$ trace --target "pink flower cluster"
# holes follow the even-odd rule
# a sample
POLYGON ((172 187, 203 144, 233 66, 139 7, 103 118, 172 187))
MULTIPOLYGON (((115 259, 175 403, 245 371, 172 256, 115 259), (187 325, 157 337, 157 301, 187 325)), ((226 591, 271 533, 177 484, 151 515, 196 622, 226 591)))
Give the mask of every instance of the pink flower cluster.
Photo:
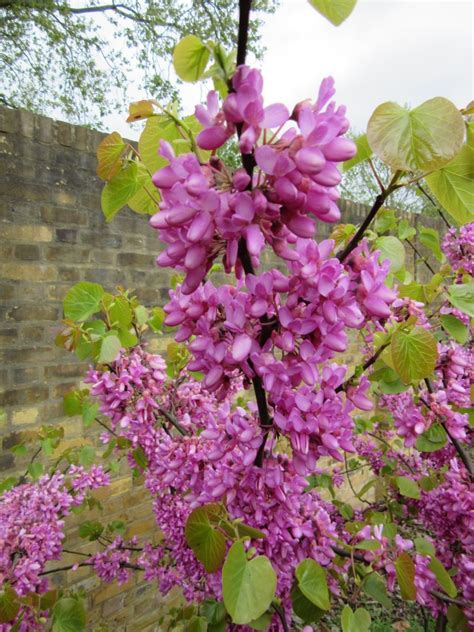
POLYGON ((474 274, 474 221, 459 228, 459 230, 452 228, 447 232, 442 241, 442 249, 454 271, 459 272, 463 271, 473 276, 474 274))
POLYGON ((130 576, 131 560, 131 554, 139 539, 133 538, 126 543, 121 537, 116 537, 103 551, 96 553, 89 558, 89 562, 93 567, 99 578, 107 582, 117 581, 120 584, 127 582, 130 576))
POLYGON ((338 221, 340 215, 336 202, 339 196, 336 186, 342 178, 335 164, 354 156, 356 149, 354 143, 341 137, 349 129, 343 106, 337 110, 332 102, 322 111, 334 93, 332 78, 323 82, 316 104, 302 103, 297 106, 292 117, 298 124, 298 130, 292 126, 279 138, 274 135, 257 147, 262 131, 276 127, 280 128, 290 120, 289 111, 280 103, 264 108, 262 94, 263 79, 257 70, 241 65, 233 77, 233 91, 226 98, 220 111, 216 92, 209 93, 207 107, 197 106, 196 115, 205 128, 196 139, 203 149, 217 149, 238 129, 240 136, 240 149, 245 154, 254 153, 259 172, 253 178, 253 190, 247 190, 252 183, 249 175, 241 168, 231 175, 219 160, 213 159, 203 167, 193 153, 176 157, 169 143, 161 142, 161 153, 171 163, 153 175, 153 182, 160 190, 162 198, 161 210, 149 220, 167 246, 157 259, 158 265, 175 267, 186 272, 183 293, 190 293, 198 287, 217 256, 222 255, 226 272, 234 268, 240 275, 241 263, 238 257, 239 241, 243 239, 254 264, 258 266, 260 253, 267 241, 280 256, 295 261, 299 256, 290 248, 298 237, 313 238, 316 226, 308 213, 326 222, 338 221))
POLYGON ((42 476, 37 483, 27 483, 19 485, 4 493, 0 498, 0 584, 9 583, 20 597, 32 592, 40 594, 48 590, 48 581, 42 574, 48 561, 60 559, 64 534, 64 518, 69 514, 72 507, 81 505, 87 490, 110 484, 109 479, 100 466, 94 466, 89 473, 81 467, 70 466, 67 478, 60 473, 42 476))
POLYGON ((462 441, 466 440, 468 424, 467 414, 459 412, 455 408, 469 408, 471 400, 471 387, 474 383, 473 356, 471 351, 452 341, 449 345, 438 344, 438 357, 436 371, 436 378, 433 382, 433 393, 424 388, 415 402, 413 392, 408 391, 395 395, 386 395, 381 400, 382 405, 388 408, 393 415, 395 427, 399 436, 404 437, 405 447, 413 447, 418 437, 436 423, 442 420, 445 427, 451 436, 462 441))

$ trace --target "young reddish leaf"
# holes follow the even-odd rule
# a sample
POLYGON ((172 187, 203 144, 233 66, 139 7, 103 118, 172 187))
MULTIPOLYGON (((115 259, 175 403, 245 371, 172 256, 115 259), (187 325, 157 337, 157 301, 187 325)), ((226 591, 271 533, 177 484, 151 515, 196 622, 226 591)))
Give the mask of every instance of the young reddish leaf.
POLYGON ((127 146, 121 136, 118 132, 113 132, 104 138, 99 145, 96 152, 98 163, 96 173, 103 180, 108 181, 118 174, 121 168, 121 158, 127 146))
POLYGON ((416 598, 416 587, 414 583, 415 573, 415 566, 413 560, 407 552, 402 552, 395 563, 396 574, 401 593, 402 599, 409 601, 414 601, 416 598))

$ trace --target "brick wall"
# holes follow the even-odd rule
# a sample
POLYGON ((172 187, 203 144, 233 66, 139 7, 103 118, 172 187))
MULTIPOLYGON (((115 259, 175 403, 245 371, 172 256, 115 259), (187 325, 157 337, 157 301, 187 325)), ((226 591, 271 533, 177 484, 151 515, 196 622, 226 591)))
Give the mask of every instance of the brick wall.
MULTIPOLYGON (((121 212, 111 224, 105 223, 100 208, 101 183, 95 175, 95 150, 103 135, 98 132, 20 111, 0 108, 0 309, 0 405, 7 414, 0 416, 0 435, 3 439, 3 450, 0 454, 0 480, 10 473, 25 469, 25 461, 14 457, 8 449, 18 441, 18 432, 30 430, 44 423, 62 423, 66 434, 63 447, 89 442, 96 443, 96 437, 83 434, 81 422, 76 419, 64 419, 62 413, 62 396, 78 384, 86 366, 53 345, 54 335, 61 317, 61 302, 69 286, 81 280, 95 281, 112 291, 117 284, 133 289, 144 305, 163 304, 167 295, 168 273, 155 267, 154 262, 159 246, 155 233, 148 228, 146 219, 129 211, 121 212)), ((83 586, 88 592, 90 629, 102 622, 119 631, 157 630, 157 601, 155 585, 143 585, 136 578, 127 586, 103 585, 85 568, 74 573, 68 572, 57 576, 58 586, 83 586)), ((157 537, 151 516, 149 500, 139 481, 134 482, 123 472, 103 497, 107 520, 122 519, 132 524, 128 534, 152 539, 157 537)), ((95 547, 78 538, 76 521, 69 520, 68 545, 86 553, 95 547)), ((342 203, 344 222, 359 223, 367 210, 361 205, 342 203)), ((320 224, 319 238, 328 234, 331 228, 320 224)), ((72 555, 65 563, 76 561, 72 555)))

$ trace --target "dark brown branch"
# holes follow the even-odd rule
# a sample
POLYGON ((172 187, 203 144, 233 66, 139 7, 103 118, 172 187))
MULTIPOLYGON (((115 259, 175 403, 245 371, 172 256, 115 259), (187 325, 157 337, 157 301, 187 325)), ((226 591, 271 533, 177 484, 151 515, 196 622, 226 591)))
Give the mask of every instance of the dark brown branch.
MULTIPOLYGON (((255 372, 252 364, 249 360, 249 364, 254 373, 252 380, 260 420, 260 424, 264 432, 261 444, 256 456, 255 465, 261 467, 263 463, 264 450, 269 429, 272 425, 272 420, 269 413, 265 390, 264 389, 262 379, 255 372)), ((239 0, 239 26, 238 35, 237 66, 244 64, 246 59, 249 23, 252 0, 239 0)), ((245 239, 241 238, 239 242, 238 251, 238 256, 245 274, 256 274, 247 247, 245 239)), ((252 154, 241 154, 242 164, 250 178, 249 189, 251 187, 253 172, 255 165, 255 160, 252 154)), ((271 334, 273 325, 269 323, 267 315, 261 318, 262 330, 260 342, 261 346, 266 341, 271 334)), ((239 139, 242 132, 242 125, 237 125, 237 132, 239 139)), ((229 90, 233 89, 229 84, 229 90)))
MULTIPOLYGON (((463 601, 458 599, 452 598, 444 594, 437 591, 430 591, 430 594, 436 598, 441 601, 449 604, 453 604, 463 608, 469 607, 470 609, 474 604, 474 603, 470 602, 463 601)), ((358 561, 368 563, 363 554, 352 551, 352 552, 346 550, 336 545, 331 545, 332 550, 341 557, 348 558, 348 559, 352 558, 358 561)))
MULTIPOLYGON (((471 481, 474 481, 474 468, 470 458, 468 454, 464 449, 461 443, 454 437, 450 433, 445 423, 441 417, 440 422, 446 433, 449 439, 467 470, 469 474, 471 481)), ((434 391, 433 387, 429 378, 426 378, 425 381, 426 386, 429 393, 432 394, 434 391)), ((431 408, 428 402, 422 398, 419 399, 427 408, 431 410, 431 408)))
POLYGON ((410 247, 411 247, 414 252, 422 261, 433 275, 437 273, 435 271, 425 258, 420 252, 414 244, 408 239, 406 239, 406 241, 410 247))
POLYGON ((250 13, 251 9, 252 0, 239 0, 239 18, 238 41, 237 55, 236 62, 237 66, 245 64, 246 58, 248 37, 250 13))
POLYGON ((289 630, 286 619, 285 612, 282 606, 279 605, 275 603, 271 603, 274 610, 278 616, 281 622, 284 632, 289 632, 289 630))
MULTIPOLYGON (((384 350, 388 347, 390 343, 386 343, 381 346, 362 366, 364 372, 374 364, 384 350)), ((342 384, 335 389, 336 393, 340 392, 345 391, 352 381, 355 376, 352 376, 342 384)))
POLYGON ((337 255, 338 260, 342 262, 346 259, 357 246, 362 239, 367 229, 377 214, 384 204, 386 200, 398 187, 396 183, 401 173, 397 171, 394 175, 388 187, 377 196, 373 205, 367 216, 355 234, 345 248, 339 253, 337 255))
POLYGON ((447 621, 446 617, 443 612, 440 612, 437 617, 436 622, 435 632, 444 632, 447 628, 447 621))
POLYGON ((417 183, 417 187, 422 194, 427 198, 437 211, 443 221, 448 229, 452 228, 450 223, 449 223, 439 207, 436 203, 432 196, 424 189, 420 183, 417 183))
POLYGON ((161 414, 177 429, 180 434, 184 436, 188 435, 188 432, 186 430, 177 420, 171 413, 160 407, 159 410, 160 414, 161 414))

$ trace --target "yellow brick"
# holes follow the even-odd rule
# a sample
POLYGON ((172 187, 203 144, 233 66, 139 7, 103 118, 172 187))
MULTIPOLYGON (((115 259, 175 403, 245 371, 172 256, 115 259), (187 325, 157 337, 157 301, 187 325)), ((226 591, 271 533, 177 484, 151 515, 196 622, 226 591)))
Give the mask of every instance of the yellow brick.
POLYGON ((156 529, 156 523, 153 518, 151 518, 137 522, 132 523, 127 531, 127 537, 137 536, 152 532, 156 529))
POLYGON ((30 407, 17 410, 12 412, 12 422, 14 426, 20 425, 24 425, 33 424, 38 421, 39 413, 39 409, 36 407, 30 407))
POLYGON ((40 281, 52 281, 58 279, 58 269, 52 266, 31 264, 6 263, 0 267, 0 276, 6 279, 17 280, 22 280, 31 282, 40 281))
POLYGON ((0 224, 0 232, 3 239, 7 240, 31 242, 48 242, 53 240, 53 231, 49 228, 44 226, 26 225, 0 224))
POLYGON ((132 577, 127 583, 120 585, 116 582, 106 585, 102 587, 93 594, 93 602, 95 606, 111 598, 120 593, 128 591, 134 584, 135 578, 132 577))

